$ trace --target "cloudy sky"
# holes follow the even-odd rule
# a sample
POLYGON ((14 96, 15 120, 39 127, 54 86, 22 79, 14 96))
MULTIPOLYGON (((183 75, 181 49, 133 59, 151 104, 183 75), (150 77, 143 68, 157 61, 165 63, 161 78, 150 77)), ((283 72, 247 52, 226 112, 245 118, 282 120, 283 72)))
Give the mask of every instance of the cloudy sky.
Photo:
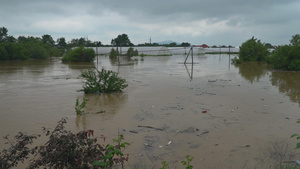
POLYGON ((149 42, 151 37, 152 42, 158 42, 169 40, 180 42, 188 42, 195 45, 201 44, 216 45, 229 45, 238 46, 253 36, 259 39, 263 42, 270 43, 274 45, 288 44, 293 34, 300 34, 300 0, 84 0, 0 0, 0 27, 7 27, 8 33, 16 38, 21 35, 40 37, 45 34, 51 35, 54 40, 61 37, 65 37, 67 41, 75 38, 86 37, 92 41, 100 41, 104 44, 110 44, 111 40, 119 35, 124 33, 128 35, 132 43, 137 44, 149 42))

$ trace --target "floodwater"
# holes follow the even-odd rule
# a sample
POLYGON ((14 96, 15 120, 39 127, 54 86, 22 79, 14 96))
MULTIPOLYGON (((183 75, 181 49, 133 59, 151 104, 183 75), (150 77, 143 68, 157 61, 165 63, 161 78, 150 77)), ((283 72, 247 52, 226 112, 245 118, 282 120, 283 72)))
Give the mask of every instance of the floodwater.
MULTIPOLYGON (((274 165, 279 159, 268 159, 268 147, 276 142, 289 144, 288 152, 282 161, 292 161, 300 159, 299 151, 294 149, 297 140, 290 138, 292 134, 299 133, 300 124, 296 123, 300 116, 300 72, 282 72, 269 70, 267 65, 263 63, 249 63, 236 66, 230 64, 230 59, 236 55, 206 55, 194 56, 194 64, 183 64, 185 56, 176 55, 159 57, 155 56, 137 57, 130 61, 121 60, 122 66, 104 56, 98 58, 98 62, 88 64, 80 63, 62 64, 59 57, 44 61, 24 61, 0 62, 0 136, 15 135, 19 131, 23 131, 29 134, 42 133, 42 127, 54 128, 59 120, 64 117, 68 117, 67 129, 75 132, 85 129, 95 129, 96 136, 105 135, 108 143, 119 134, 125 134, 125 141, 132 143, 124 152, 129 154, 129 160, 126 164, 126 168, 160 168, 162 161, 167 161, 171 168, 183 168, 181 162, 188 155, 195 157, 191 163, 196 168, 251 168, 274 165), (78 78, 80 72, 95 66, 99 69, 104 68, 118 72, 121 77, 126 79, 129 85, 123 93, 101 94, 86 94, 76 91, 82 88, 83 79, 78 78), (89 99, 86 110, 87 114, 77 118, 75 111, 75 103, 77 96, 81 101, 84 96, 89 99), (105 113, 97 114, 97 112, 104 109, 105 113)), ((0 149, 5 148, 4 140, 0 140, 0 149)), ((187 62, 192 62, 190 57, 187 62)))

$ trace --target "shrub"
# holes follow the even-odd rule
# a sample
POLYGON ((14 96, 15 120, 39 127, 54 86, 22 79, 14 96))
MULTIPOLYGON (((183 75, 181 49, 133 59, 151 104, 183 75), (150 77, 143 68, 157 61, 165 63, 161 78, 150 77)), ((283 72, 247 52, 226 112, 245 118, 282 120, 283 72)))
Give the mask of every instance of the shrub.
POLYGON ((45 50, 44 46, 40 45, 32 45, 27 51, 27 53, 30 58, 37 59, 45 59, 49 57, 49 53, 48 55, 46 48, 45 50))
POLYGON ((116 59, 119 54, 118 50, 116 50, 113 48, 112 48, 109 54, 109 58, 114 59, 116 59))
POLYGON ((96 56, 95 51, 92 49, 86 49, 82 46, 75 49, 69 50, 66 54, 62 59, 63 62, 93 62, 96 56))
POLYGON ((24 48, 20 45, 16 43, 12 43, 9 42, 5 43, 0 43, 0 60, 23 60, 29 58, 24 55, 24 48))
POLYGON ((117 73, 110 70, 105 70, 103 67, 100 71, 95 68, 93 69, 88 69, 87 71, 83 71, 80 76, 81 77, 85 79, 86 81, 84 82, 83 89, 82 89, 78 91, 82 91, 85 93, 103 93, 118 92, 122 92, 122 90, 128 86, 125 79, 120 78, 117 73))
POLYGON ((252 38, 243 43, 240 48, 239 55, 239 59, 242 61, 262 61, 266 60, 266 58, 269 54, 269 52, 266 46, 258 40, 256 38, 252 37, 252 38))
POLYGON ((129 58, 134 56, 138 56, 138 51, 137 50, 133 50, 135 49, 131 47, 127 50, 127 54, 126 54, 129 58))
POLYGON ((296 71, 300 71, 300 46, 298 45, 293 46, 289 45, 285 45, 283 46, 279 46, 272 54, 270 58, 270 63, 272 63, 275 69, 286 70, 296 71))
MULTIPOLYGON (((65 130, 64 124, 66 123, 66 119, 64 118, 58 122, 58 124, 52 132, 43 127, 43 131, 49 138, 45 145, 29 148, 29 145, 33 143, 33 139, 37 139, 37 136, 29 136, 23 133, 20 133, 15 136, 15 141, 10 141, 7 135, 5 138, 11 145, 11 147, 0 152, 0 168, 8 169, 17 166, 18 162, 22 162, 26 159, 32 156, 28 156, 32 153, 33 157, 30 160, 28 168, 31 169, 43 167, 48 168, 74 168, 78 169, 97 168, 99 167, 104 168, 110 168, 116 164, 122 164, 128 160, 128 154, 126 158, 122 152, 122 150, 130 143, 124 142, 124 135, 119 135, 118 138, 113 140, 117 145, 101 145, 97 143, 97 138, 93 137, 94 130, 86 130, 75 133, 65 130)), ((102 136, 100 137, 105 141, 106 137, 102 136)))

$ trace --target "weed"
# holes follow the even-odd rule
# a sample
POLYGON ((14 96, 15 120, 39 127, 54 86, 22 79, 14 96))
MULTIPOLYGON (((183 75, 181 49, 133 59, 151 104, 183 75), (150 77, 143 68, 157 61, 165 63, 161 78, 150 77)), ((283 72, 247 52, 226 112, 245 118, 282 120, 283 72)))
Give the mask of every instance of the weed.
POLYGON ((190 165, 190 163, 193 159, 195 157, 190 157, 188 154, 186 157, 186 161, 182 161, 181 163, 185 166, 186 166, 186 169, 192 169, 193 167, 194 166, 190 165))
POLYGON ((83 99, 82 103, 79 103, 79 97, 77 97, 75 107, 76 113, 79 118, 83 113, 85 111, 82 109, 86 108, 86 104, 88 100, 87 98, 83 97, 83 99))
POLYGON ((118 136, 118 139, 113 139, 113 140, 117 145, 114 146, 109 144, 106 145, 106 151, 105 155, 101 157, 101 160, 103 161, 98 160, 93 162, 93 166, 98 166, 102 167, 106 169, 110 167, 115 163, 121 163, 123 169, 124 161, 128 161, 128 154, 126 158, 120 150, 126 148, 127 145, 131 145, 127 142, 121 142, 124 140, 124 136, 122 134, 118 136))

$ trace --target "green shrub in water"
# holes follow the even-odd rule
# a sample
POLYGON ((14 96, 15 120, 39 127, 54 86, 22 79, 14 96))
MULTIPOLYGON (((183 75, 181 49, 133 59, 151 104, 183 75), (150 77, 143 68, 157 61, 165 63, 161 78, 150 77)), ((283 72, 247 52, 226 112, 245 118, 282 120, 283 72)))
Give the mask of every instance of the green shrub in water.
POLYGON ((118 92, 122 92, 124 88, 128 86, 125 79, 118 77, 118 73, 114 72, 110 70, 105 70, 103 67, 100 71, 95 68, 93 69, 88 69, 87 71, 83 71, 80 76, 86 80, 83 85, 83 89, 82 89, 78 91, 82 91, 85 93, 105 93, 118 92))
POLYGON ((63 62, 93 62, 96 56, 95 51, 92 49, 87 49, 82 46, 75 49, 69 50, 66 54, 62 59, 63 62))

